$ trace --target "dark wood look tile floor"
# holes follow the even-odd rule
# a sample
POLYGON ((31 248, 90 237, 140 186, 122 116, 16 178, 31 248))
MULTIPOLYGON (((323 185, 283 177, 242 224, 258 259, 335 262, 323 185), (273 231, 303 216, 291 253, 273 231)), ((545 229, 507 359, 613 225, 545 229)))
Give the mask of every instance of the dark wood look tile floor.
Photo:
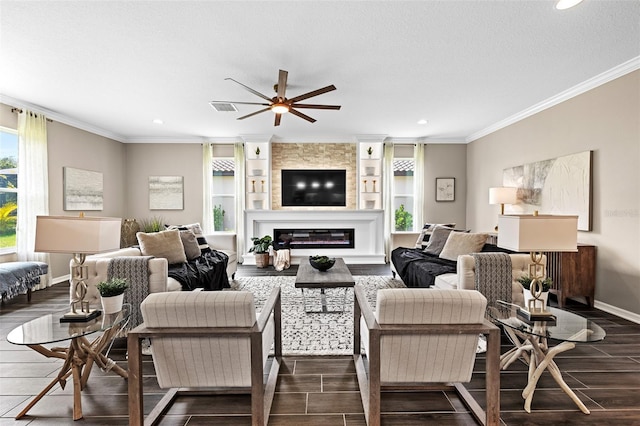
MULTIPOLYGON (((640 425, 640 325, 577 303, 571 303, 566 308, 597 321, 608 333, 605 341, 594 344, 579 345, 573 350, 560 354, 556 360, 567 382, 577 393, 591 411, 590 415, 582 414, 548 374, 544 373, 534 396, 531 415, 524 412, 521 392, 526 383, 527 367, 522 363, 517 363, 501 373, 501 418, 504 425, 640 425)), ((94 369, 82 397, 84 420, 72 422, 72 384, 68 384, 64 390, 56 386, 20 421, 12 419, 56 374, 62 361, 48 359, 28 348, 10 344, 6 340, 7 333, 24 322, 49 312, 64 309, 68 299, 68 284, 63 283, 35 293, 30 304, 24 295, 2 303, 0 307, 0 426, 22 424, 43 425, 128 425, 127 400, 127 382, 117 375, 94 369)), ((313 425, 360 426, 365 424, 353 362, 350 357, 308 356, 285 357, 280 374, 269 425, 313 425)), ((383 394, 383 425, 474 425, 473 419, 453 392, 401 392, 397 391, 383 394)), ((250 402, 247 395, 221 395, 211 397, 199 396, 179 397, 162 421, 161 425, 250 425, 250 402)), ((147 414, 165 392, 158 387, 150 357, 144 357, 145 413, 147 414)), ((479 354, 472 381, 466 386, 480 402, 484 400, 483 386, 485 358, 479 354)), ((389 266, 356 265, 349 267, 354 275, 390 275, 389 266)), ((284 274, 269 268, 261 270, 248 266, 239 268, 238 276, 284 274)), ((125 349, 122 343, 110 352, 119 365, 126 366, 125 349)), ((510 348, 509 341, 503 340, 503 352, 510 348)), ((295 276, 295 267, 283 273, 295 276)))

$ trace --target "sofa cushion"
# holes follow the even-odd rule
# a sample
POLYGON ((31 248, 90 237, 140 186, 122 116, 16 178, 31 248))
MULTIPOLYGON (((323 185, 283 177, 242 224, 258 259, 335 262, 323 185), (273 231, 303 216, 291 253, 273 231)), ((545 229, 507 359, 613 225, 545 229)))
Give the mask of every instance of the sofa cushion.
POLYGON ((439 256, 444 247, 449 235, 453 232, 453 228, 442 226, 437 226, 433 231, 426 247, 423 251, 428 254, 439 256))
POLYGON ((481 251, 487 239, 487 234, 481 233, 473 233, 451 232, 448 237, 446 242, 439 256, 441 258, 456 261, 459 255, 464 255, 481 251))
POLYGON ((442 227, 455 228, 456 223, 445 223, 441 224, 429 223, 425 223, 417 240, 415 247, 418 248, 425 248, 429 241, 432 234, 436 227, 440 226, 442 227))
POLYGON ((211 250, 209 244, 204 236, 203 231, 199 223, 192 223, 194 224, 180 225, 170 225, 166 226, 166 230, 189 230, 195 235, 199 245, 202 254, 211 250))
POLYGON ((188 260, 192 260, 201 256, 201 251, 197 239, 195 235, 192 231, 188 230, 179 231, 181 240, 184 248, 185 255, 188 260))
POLYGON ((146 256, 150 256, 166 258, 169 264, 183 263, 187 261, 181 238, 178 230, 169 230, 153 233, 147 233, 139 232, 136 234, 142 254, 146 256))

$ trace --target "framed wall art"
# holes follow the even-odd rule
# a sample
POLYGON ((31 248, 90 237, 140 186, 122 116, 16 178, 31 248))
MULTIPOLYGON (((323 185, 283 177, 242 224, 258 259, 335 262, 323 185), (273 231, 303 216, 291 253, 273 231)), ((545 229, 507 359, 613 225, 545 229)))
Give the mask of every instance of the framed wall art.
POLYGON ((455 201, 455 178, 451 177, 440 177, 436 179, 436 202, 450 202, 455 201))
POLYGON ((592 150, 584 152, 526 164, 503 170, 503 186, 518 188, 517 194, 518 200, 516 204, 505 206, 505 214, 529 214, 537 211, 541 214, 572 215, 578 215, 578 230, 589 232, 592 228, 591 216, 592 204, 592 150))
POLYGON ((149 210, 184 210, 183 193, 183 176, 149 176, 149 210))
POLYGON ((63 209, 66 211, 99 211, 103 210, 103 174, 99 172, 80 169, 69 167, 63 167, 63 209))

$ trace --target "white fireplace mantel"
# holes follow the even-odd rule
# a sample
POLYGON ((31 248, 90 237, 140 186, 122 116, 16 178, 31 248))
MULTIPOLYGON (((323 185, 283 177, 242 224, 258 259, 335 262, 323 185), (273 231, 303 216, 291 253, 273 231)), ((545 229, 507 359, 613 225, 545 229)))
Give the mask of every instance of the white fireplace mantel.
POLYGON ((322 211, 266 210, 245 210, 245 247, 242 256, 244 265, 255 265, 254 255, 248 251, 252 245, 251 237, 274 236, 274 229, 304 228, 309 229, 338 228, 353 228, 355 235, 355 247, 340 249, 291 249, 291 259, 293 264, 298 264, 301 258, 305 258, 310 255, 323 254, 344 259, 345 263, 360 264, 385 264, 383 210, 326 210, 322 211))

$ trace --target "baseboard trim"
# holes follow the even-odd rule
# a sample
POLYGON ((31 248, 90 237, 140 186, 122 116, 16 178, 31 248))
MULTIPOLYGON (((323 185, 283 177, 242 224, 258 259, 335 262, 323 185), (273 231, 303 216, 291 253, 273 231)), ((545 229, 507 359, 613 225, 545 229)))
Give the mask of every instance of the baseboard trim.
POLYGON ((600 302, 596 300, 593 306, 601 310, 633 322, 640 324, 640 315, 617 307, 612 305, 607 304, 603 302, 600 302))

